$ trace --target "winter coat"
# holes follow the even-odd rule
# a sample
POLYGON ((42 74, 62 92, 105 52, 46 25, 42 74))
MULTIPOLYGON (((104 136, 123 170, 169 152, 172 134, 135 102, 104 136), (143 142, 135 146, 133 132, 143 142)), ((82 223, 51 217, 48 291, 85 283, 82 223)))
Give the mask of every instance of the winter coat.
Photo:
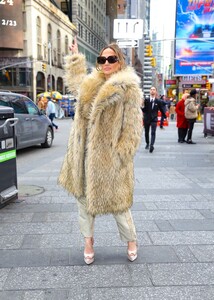
POLYGON ((185 115, 186 119, 196 119, 197 117, 197 110, 196 99, 192 97, 190 97, 185 100, 185 115))
POLYGON ((142 92, 139 86, 140 80, 132 68, 128 67, 114 74, 107 80, 101 72, 95 70, 83 79, 83 74, 86 69, 84 56, 80 54, 74 54, 67 59, 66 68, 66 84, 72 92, 78 94, 74 87, 79 88, 74 123, 71 130, 68 147, 59 177, 59 182, 66 190, 77 198, 85 195, 88 214, 95 215, 113 213, 115 214, 123 212, 130 208, 133 202, 134 175, 133 164, 133 159, 141 140, 142 120, 142 113, 140 107, 142 99, 142 92))
POLYGON ((176 105, 175 109, 177 116, 176 118, 177 122, 177 127, 180 128, 188 128, 188 122, 186 118, 185 117, 185 103, 184 105, 185 100, 183 99, 181 99, 176 105))

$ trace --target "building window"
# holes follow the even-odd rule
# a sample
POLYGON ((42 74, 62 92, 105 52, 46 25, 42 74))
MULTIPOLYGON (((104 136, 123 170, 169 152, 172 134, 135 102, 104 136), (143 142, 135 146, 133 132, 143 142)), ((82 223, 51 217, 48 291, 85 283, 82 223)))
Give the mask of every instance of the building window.
MULTIPOLYGON (((48 38, 47 36, 48 43, 52 43, 52 29, 50 24, 48 24, 48 29, 47 34, 48 32, 48 38)), ((51 56, 49 52, 48 59, 48 64, 50 64, 50 56, 51 56)), ((49 48, 48 46, 49 50, 50 52, 52 48, 52 47, 49 48)))
POLYGON ((69 53, 68 48, 69 50, 69 44, 68 37, 66 34, 65 39, 65 54, 68 55, 69 53))
POLYGON ((57 30, 57 62, 58 66, 61 66, 61 34, 59 30, 57 30))
POLYGON ((37 17, 37 23, 36 21, 37 29, 37 58, 38 60, 42 60, 43 59, 42 56, 42 45, 41 30, 41 21, 40 17, 37 17))

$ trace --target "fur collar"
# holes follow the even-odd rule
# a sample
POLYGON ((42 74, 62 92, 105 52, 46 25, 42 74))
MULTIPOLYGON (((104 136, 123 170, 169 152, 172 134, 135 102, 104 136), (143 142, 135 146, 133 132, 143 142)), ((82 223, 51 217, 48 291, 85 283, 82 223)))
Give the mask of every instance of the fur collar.
POLYGON ((124 95, 127 90, 132 88, 139 87, 140 79, 135 72, 133 68, 128 66, 124 69, 114 74, 107 80, 101 72, 94 70, 91 74, 87 76, 81 85, 79 98, 80 102, 80 112, 84 117, 88 118, 92 111, 100 112, 108 106, 112 105, 116 102, 124 100, 124 95))

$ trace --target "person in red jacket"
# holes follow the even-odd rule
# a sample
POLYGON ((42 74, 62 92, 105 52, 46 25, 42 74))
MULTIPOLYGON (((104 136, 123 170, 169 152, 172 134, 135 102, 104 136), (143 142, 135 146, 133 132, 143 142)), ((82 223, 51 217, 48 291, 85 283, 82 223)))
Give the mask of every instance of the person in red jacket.
POLYGON ((185 117, 185 104, 184 104, 186 99, 189 95, 190 94, 186 93, 184 94, 183 94, 182 98, 177 104, 175 110, 177 115, 177 119, 178 137, 178 141, 179 143, 183 143, 186 142, 185 139, 187 134, 188 128, 188 122, 186 118, 185 117))

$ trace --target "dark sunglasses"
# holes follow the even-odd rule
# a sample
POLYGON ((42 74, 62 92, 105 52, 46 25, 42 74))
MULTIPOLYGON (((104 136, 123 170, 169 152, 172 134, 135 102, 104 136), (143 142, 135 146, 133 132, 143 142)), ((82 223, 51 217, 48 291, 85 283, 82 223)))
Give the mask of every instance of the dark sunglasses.
POLYGON ((107 60, 109 64, 113 64, 117 62, 118 61, 119 61, 118 57, 116 56, 108 56, 107 58, 103 56, 99 56, 98 58, 97 56, 97 63, 100 64, 105 64, 107 60))

